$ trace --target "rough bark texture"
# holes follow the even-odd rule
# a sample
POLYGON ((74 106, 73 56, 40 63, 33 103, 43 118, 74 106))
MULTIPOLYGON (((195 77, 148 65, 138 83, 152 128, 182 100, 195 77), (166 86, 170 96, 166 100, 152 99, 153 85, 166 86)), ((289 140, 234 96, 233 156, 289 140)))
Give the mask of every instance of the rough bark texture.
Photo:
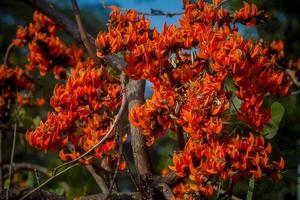
MULTIPOLYGON (((152 172, 150 159, 149 154, 145 145, 145 140, 142 134, 140 129, 130 124, 131 136, 131 144, 132 148, 135 167, 139 176, 140 186, 141 191, 143 194, 143 198, 147 199, 151 199, 152 194, 153 192, 151 188, 149 187, 149 183, 152 182, 152 172)), ((144 103, 145 81, 143 80, 132 80, 130 79, 127 85, 128 103, 128 113, 135 105, 144 103)))
MULTIPOLYGON (((149 156, 146 149, 145 142, 144 138, 141 132, 141 130, 132 125, 130 125, 131 135, 131 142, 134 158, 135 165, 138 173, 141 176, 146 176, 151 174, 151 168, 149 156)), ((135 105, 144 103, 144 99, 145 81, 141 80, 129 80, 127 87, 128 101, 128 108, 129 112, 135 105)))

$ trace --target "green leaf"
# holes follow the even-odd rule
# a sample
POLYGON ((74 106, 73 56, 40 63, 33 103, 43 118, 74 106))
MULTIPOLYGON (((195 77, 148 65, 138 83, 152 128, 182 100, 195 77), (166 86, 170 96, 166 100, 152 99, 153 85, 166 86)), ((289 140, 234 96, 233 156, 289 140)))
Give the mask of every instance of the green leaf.
POLYGON ((281 120, 282 120, 284 113, 284 107, 278 102, 273 102, 271 106, 271 112, 272 118, 270 122, 267 126, 264 127, 263 133, 266 139, 271 139, 277 134, 281 120))
POLYGON ((41 119, 39 116, 35 116, 37 117, 33 118, 33 123, 35 127, 38 127, 39 123, 40 123, 41 119))
POLYGON ((249 184, 247 193, 246 200, 252 200, 253 194, 255 183, 255 178, 253 177, 251 177, 249 181, 249 184))

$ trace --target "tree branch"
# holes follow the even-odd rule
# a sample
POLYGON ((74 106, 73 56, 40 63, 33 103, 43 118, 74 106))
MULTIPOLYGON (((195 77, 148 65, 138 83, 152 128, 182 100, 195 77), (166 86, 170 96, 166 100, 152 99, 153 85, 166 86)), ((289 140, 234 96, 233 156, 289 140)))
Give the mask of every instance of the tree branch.
MULTIPOLYGON (((32 8, 37 10, 43 13, 50 18, 56 21, 57 24, 64 28, 65 31, 74 38, 77 42, 81 43, 82 42, 81 38, 80 33, 77 26, 73 21, 68 18, 63 14, 58 11, 53 5, 44 0, 20 0, 32 7, 32 8)), ((92 38, 93 37, 89 35, 88 37, 92 38)))
MULTIPOLYGON (((178 15, 182 15, 184 13, 182 12, 166 12, 158 9, 154 9, 152 8, 151 7, 150 12, 140 12, 139 10, 138 14, 140 15, 149 16, 158 16, 173 17, 178 15)), ((107 6, 105 2, 105 0, 101 0, 102 7, 105 9, 110 9, 110 6, 107 6)), ((121 10, 125 10, 124 8, 120 8, 121 10)))
POLYGON ((100 63, 99 60, 96 55, 96 50, 95 46, 91 45, 90 40, 89 40, 86 32, 82 22, 79 8, 76 0, 71 0, 72 8, 75 15, 75 17, 79 30, 81 38, 82 41, 89 54, 93 59, 95 63, 100 63))
POLYGON ((15 150, 16 139, 17 125, 17 121, 15 121, 14 126, 13 138, 13 142, 11 150, 10 164, 9 167, 9 176, 8 189, 6 195, 6 199, 8 200, 9 190, 11 186, 12 176, 12 169, 13 161, 15 150))
POLYGON ((171 199, 173 195, 173 193, 170 187, 165 183, 160 183, 155 187, 160 190, 166 199, 167 200, 171 200, 171 199))
MULTIPOLYGON (((49 177, 51 175, 48 173, 48 169, 39 165, 37 165, 29 163, 14 163, 11 165, 12 167, 12 172, 13 174, 19 171, 23 170, 27 170, 32 171, 36 170, 45 175, 49 177)), ((10 164, 5 164, 4 166, 3 164, 3 169, 8 170, 9 170, 10 167, 10 164)))
MULTIPOLYGON (((110 200, 140 200, 142 199, 142 195, 138 192, 122 192, 118 193, 112 193, 110 196, 110 200)), ((79 199, 83 200, 104 200, 106 194, 96 194, 94 195, 84 196, 79 199)))
POLYGON ((295 77, 290 69, 285 69, 286 74, 290 77, 293 83, 298 87, 300 87, 300 81, 297 80, 296 77, 295 77))
MULTIPOLYGON (((140 129, 130 124, 131 140, 131 145, 133 154, 134 162, 137 172, 140 184, 141 191, 143 196, 145 196, 150 199, 152 195, 150 193, 153 188, 150 188, 149 179, 152 180, 152 171, 151 162, 148 150, 145 145, 145 140, 140 129)), ((134 80, 130 79, 128 83, 126 88, 128 96, 128 114, 136 104, 140 104, 144 103, 145 80, 134 80)))
MULTIPOLYGON (((50 192, 43 190, 38 190, 40 191, 35 191, 35 192, 31 194, 31 196, 26 199, 31 200, 39 200, 43 199, 52 200, 65 200, 66 198, 62 196, 60 196, 52 192, 50 192)), ((0 193, 0 200, 4 200, 5 198, 5 193, 7 193, 8 191, 9 196, 8 196, 10 200, 15 199, 20 199, 28 190, 15 189, 11 189, 9 190, 5 190, 0 193)))
POLYGON ((121 162, 123 151, 123 145, 121 139, 122 141, 122 135, 120 129, 119 132, 118 136, 119 142, 119 156, 116 166, 113 176, 112 180, 110 184, 111 184, 105 198, 105 200, 108 200, 109 199, 115 183, 119 169, 120 164, 121 162))
POLYGON ((37 191, 38 191, 44 186, 58 176, 64 173, 70 169, 80 164, 78 163, 76 163, 55 174, 45 181, 40 185, 32 190, 26 194, 21 198, 19 199, 22 200, 23 200, 35 193, 37 191))
POLYGON ((15 43, 11 42, 8 47, 5 54, 4 59, 4 65, 6 68, 10 67, 10 62, 9 61, 10 55, 14 47, 14 44, 15 43))
POLYGON ((86 168, 90 173, 92 175, 98 186, 103 193, 107 193, 108 192, 108 188, 106 184, 105 183, 104 179, 99 175, 95 172, 94 168, 90 165, 87 165, 85 166, 86 168))

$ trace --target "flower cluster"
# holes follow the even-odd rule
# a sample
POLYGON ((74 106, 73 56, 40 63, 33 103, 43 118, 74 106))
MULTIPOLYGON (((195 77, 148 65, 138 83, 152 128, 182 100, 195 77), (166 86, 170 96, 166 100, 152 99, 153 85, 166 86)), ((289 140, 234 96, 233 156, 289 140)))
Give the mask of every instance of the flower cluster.
MULTIPOLYGON (((49 113, 46 121, 40 123, 36 130, 26 132, 26 138, 31 145, 41 150, 60 150, 60 159, 67 160, 75 159, 85 152, 89 150, 104 137, 112 125, 113 117, 120 105, 121 99, 121 87, 118 79, 114 78, 102 68, 96 67, 90 58, 86 62, 80 63, 73 69, 65 85, 57 85, 54 90, 54 94, 50 102, 55 111, 49 113)), ((117 145, 115 137, 111 137, 93 151, 94 158, 105 157, 113 159, 117 156, 112 153, 117 145)), ((81 160, 85 163, 92 160, 81 160)))
POLYGON ((66 72, 65 68, 75 67, 78 62, 82 61, 82 57, 83 51, 79 48, 74 45, 68 47, 60 38, 56 36, 56 33, 59 28, 53 20, 42 14, 36 11, 35 10, 33 18, 33 23, 31 23, 27 26, 19 27, 16 33, 16 37, 17 37, 14 41, 14 45, 19 47, 27 45, 29 53, 28 58, 28 63, 26 66, 27 73, 37 68, 39 69, 40 75, 44 76, 49 69, 53 69, 53 72, 56 79, 66 78, 66 72))
POLYGON ((241 177, 255 177, 255 179, 261 178, 263 173, 276 180, 280 177, 279 171, 283 170, 285 164, 283 159, 281 158, 279 162, 275 161, 271 161, 269 157, 272 149, 270 143, 266 143, 263 136, 254 136, 251 132, 249 136, 243 136, 237 135, 234 137, 221 140, 210 140, 209 144, 204 139, 198 140, 189 139, 182 153, 175 153, 173 156, 173 161, 174 165, 169 168, 175 172, 177 176, 182 177, 190 176, 188 181, 184 181, 179 185, 177 187, 185 186, 180 190, 177 188, 173 189, 178 199, 182 199, 183 196, 188 193, 200 193, 210 197, 213 193, 216 182, 220 180, 231 180, 234 182, 240 180, 241 177))
POLYGON ((113 6, 108 31, 99 33, 96 40, 98 49, 97 56, 102 57, 111 53, 122 53, 128 65, 124 71, 133 79, 146 79, 153 83, 153 96, 142 105, 134 107, 129 114, 129 122, 143 130, 148 145, 154 144, 156 138, 166 134, 168 130, 177 127, 182 127, 188 138, 184 151, 174 154, 174 166, 170 167, 179 177, 188 177, 186 183, 175 188, 175 195, 179 200, 181 195, 193 193, 210 196, 213 192, 214 183, 219 180, 237 180, 241 177, 249 177, 253 176, 258 179, 265 173, 274 178, 279 177, 280 170, 285 166, 282 159, 278 162, 269 160, 272 145, 266 144, 261 134, 263 127, 269 123, 271 118, 270 109, 264 105, 264 100, 267 95, 278 95, 282 96, 288 94, 291 82, 282 69, 281 63, 284 58, 283 45, 281 41, 275 41, 270 44, 266 42, 247 40, 238 33, 237 23, 251 25, 265 21, 265 15, 263 11, 259 11, 256 6, 245 3, 241 9, 232 13, 221 5, 223 1, 215 0, 211 3, 201 0, 194 3, 185 4, 185 10, 178 27, 174 25, 164 25, 162 33, 150 27, 150 22, 134 10, 129 10, 122 14, 118 8, 113 6), (235 131, 228 131, 232 116, 231 107, 235 109, 235 114, 253 133, 245 131, 239 134, 235 131), (236 106, 232 100, 232 96, 236 96, 241 102, 241 106, 236 106), (227 82, 233 82, 233 87, 228 86, 227 82))
POLYGON ((25 105, 30 103, 30 96, 29 91, 33 88, 33 84, 32 83, 29 79, 23 72, 21 68, 17 67, 11 68, 7 68, 3 65, 1 65, 0 68, 0 103, 0 119, 2 120, 6 120, 10 113, 10 109, 17 101, 18 105, 25 105))

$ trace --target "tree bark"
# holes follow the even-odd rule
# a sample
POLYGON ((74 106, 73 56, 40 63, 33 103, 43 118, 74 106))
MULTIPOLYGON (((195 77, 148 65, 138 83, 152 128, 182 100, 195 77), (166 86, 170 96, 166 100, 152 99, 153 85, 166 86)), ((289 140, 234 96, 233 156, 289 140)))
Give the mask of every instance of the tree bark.
MULTIPOLYGON (((141 191, 146 199, 149 199, 151 195, 151 188, 149 188, 149 182, 152 182, 152 171, 150 159, 148 151, 145 145, 145 140, 142 134, 141 130, 131 124, 130 123, 131 139, 131 143, 133 154, 134 162, 139 178, 140 185, 141 187, 141 191)), ((136 105, 140 105, 144 103, 145 81, 143 80, 132 80, 130 79, 127 85, 128 103, 128 113, 136 105)))

